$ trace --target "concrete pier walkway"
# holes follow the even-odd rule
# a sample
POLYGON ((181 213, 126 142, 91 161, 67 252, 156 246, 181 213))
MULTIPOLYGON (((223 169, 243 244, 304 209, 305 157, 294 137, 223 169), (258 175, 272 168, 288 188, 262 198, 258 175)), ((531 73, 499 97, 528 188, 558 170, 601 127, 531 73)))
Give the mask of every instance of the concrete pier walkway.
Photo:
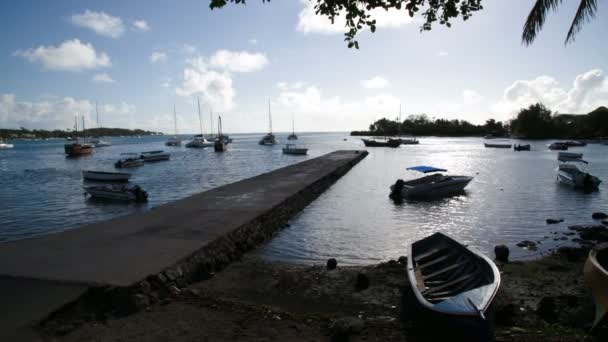
POLYGON ((195 272, 195 262, 204 262, 219 250, 218 241, 222 239, 222 246, 228 242, 252 248, 246 236, 262 229, 266 237, 283 226, 286 222, 368 154, 363 151, 338 151, 329 154, 201 193, 154 208, 148 212, 134 214, 88 225, 75 229, 36 238, 0 244, 0 300, 5 308, 0 319, 0 336, 8 336, 35 323, 60 307, 76 299, 92 287, 106 286, 129 287, 153 275, 165 273, 172 280, 174 273, 166 273, 168 269, 181 265, 177 272, 180 276, 195 272), (213 250, 206 250, 206 246, 213 246, 213 250))

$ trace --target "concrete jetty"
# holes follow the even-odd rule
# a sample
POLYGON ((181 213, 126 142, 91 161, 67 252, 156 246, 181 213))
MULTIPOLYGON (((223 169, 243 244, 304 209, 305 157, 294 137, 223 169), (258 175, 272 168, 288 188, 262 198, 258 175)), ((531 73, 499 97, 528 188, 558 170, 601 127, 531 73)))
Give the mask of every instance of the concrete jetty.
POLYGON ((134 214, 87 225, 79 228, 35 238, 0 244, 0 300, 5 308, 0 324, 0 336, 20 336, 41 320, 94 289, 104 288, 108 295, 119 294, 128 310, 135 310, 157 300, 173 288, 185 287, 188 283, 204 278, 268 239, 294 216, 368 154, 364 151, 339 151, 201 193, 154 208, 147 212, 134 214))

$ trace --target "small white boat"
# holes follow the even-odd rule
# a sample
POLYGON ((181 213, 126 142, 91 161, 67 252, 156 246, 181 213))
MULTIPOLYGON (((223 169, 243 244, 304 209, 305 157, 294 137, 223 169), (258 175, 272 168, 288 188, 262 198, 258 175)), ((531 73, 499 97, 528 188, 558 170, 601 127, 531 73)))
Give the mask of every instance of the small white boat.
POLYGON ((489 309, 500 286, 501 278, 498 268, 488 257, 467 247, 467 246, 443 233, 438 232, 410 245, 407 263, 407 273, 410 285, 418 302, 425 308, 432 312, 454 318, 458 317, 485 320, 485 313, 489 309))
POLYGON ((82 173, 83 179, 93 181, 121 182, 127 182, 131 176, 131 174, 127 173, 109 172, 99 171, 83 170, 82 173))
POLYGON ((115 163, 115 167, 118 168, 127 168, 143 166, 144 164, 144 160, 140 158, 126 158, 120 160, 115 163))
POLYGON ((588 162, 580 158, 566 157, 558 157, 558 159, 561 163, 557 170, 557 178, 559 182, 573 187, 577 189, 590 190, 597 190, 601 181, 599 178, 581 170, 577 165, 569 163, 577 163, 588 164, 588 162))
POLYGON ((201 148, 212 147, 214 146, 214 142, 210 141, 205 138, 201 136, 195 136, 192 140, 185 145, 186 147, 191 148, 201 148))
POLYGON ((94 137, 89 140, 89 143, 95 147, 107 147, 112 145, 110 142, 106 141, 103 140, 97 137, 94 137))
POLYGON ((145 191, 138 186, 112 185, 103 185, 101 186, 93 186, 85 187, 85 191, 92 197, 113 200, 125 201, 146 202, 149 195, 145 191))
POLYGON ((13 144, 9 144, 2 140, 0 140, 0 149, 9 149, 14 147, 14 145, 13 144))
POLYGON ((140 158, 144 160, 144 162, 164 161, 170 159, 170 154, 165 152, 161 150, 156 150, 158 151, 151 151, 143 152, 141 153, 140 158))
POLYGON ((306 155, 308 150, 307 148, 300 148, 298 147, 294 144, 286 144, 286 146, 282 149, 283 153, 283 154, 294 155, 306 155))
MULTIPOLYGON (((404 198, 419 198, 423 199, 428 198, 439 198, 459 193, 463 191, 473 178, 469 176, 459 176, 445 175, 438 173, 407 181, 400 179, 390 187, 391 192, 389 197, 398 200, 404 198)), ((414 166, 406 169, 423 173, 445 172, 448 170, 427 166, 414 166)))

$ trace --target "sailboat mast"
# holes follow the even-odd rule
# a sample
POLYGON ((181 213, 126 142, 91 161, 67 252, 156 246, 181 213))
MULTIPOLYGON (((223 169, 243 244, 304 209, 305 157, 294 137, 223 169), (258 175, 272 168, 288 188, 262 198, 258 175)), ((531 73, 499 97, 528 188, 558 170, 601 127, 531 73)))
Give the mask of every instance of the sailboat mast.
POLYGON ((201 114, 200 107, 200 101, 198 97, 197 98, 197 102, 198 112, 199 122, 201 134, 201 138, 204 138, 203 127, 201 114))
POLYGON ((174 135, 176 139, 177 137, 177 128, 176 109, 174 104, 174 135))
POLYGON ((221 139, 223 135, 222 134, 222 129, 221 116, 218 116, 218 139, 221 139))
POLYGON ((401 138, 401 127, 402 123, 401 116, 401 104, 400 102, 399 109, 399 115, 398 132, 399 138, 401 138))
POLYGON ((101 128, 99 119, 98 104, 96 101, 96 120, 98 128, 101 128))
POLYGON ((77 115, 75 115, 74 118, 75 121, 74 122, 75 138, 77 138, 78 129, 77 128, 77 115))
POLYGON ((210 133, 212 136, 213 125, 214 127, 213 122, 213 113, 211 107, 210 109, 210 133))
POLYGON ((271 108, 271 103, 269 98, 268 102, 268 106, 269 122, 269 133, 272 134, 272 125, 271 108))
POLYGON ((82 119, 82 123, 83 133, 83 137, 84 143, 86 143, 86 139, 85 124, 85 119, 83 114, 82 119))
POLYGON ((293 112, 292 115, 292 134, 295 135, 295 120, 293 112))

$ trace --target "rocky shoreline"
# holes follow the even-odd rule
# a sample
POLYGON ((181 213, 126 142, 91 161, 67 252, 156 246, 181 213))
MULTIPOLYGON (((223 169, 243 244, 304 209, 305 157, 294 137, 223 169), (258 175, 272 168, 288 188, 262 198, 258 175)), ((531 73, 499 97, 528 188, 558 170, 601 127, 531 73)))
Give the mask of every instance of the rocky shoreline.
MULTIPOLYGON (((423 341, 436 337, 437 328, 422 326, 404 315, 411 303, 404 299, 408 293, 409 286, 405 269, 406 257, 401 257, 375 265, 342 267, 338 260, 327 265, 307 266, 265 261, 250 254, 217 273, 210 273, 207 279, 196 282, 183 289, 175 289, 165 298, 155 303, 144 303, 145 308, 135 314, 113 315, 97 308, 95 304, 79 305, 68 309, 44 322, 39 329, 40 339, 46 341, 128 341, 135 340, 158 341, 205 341, 228 340, 253 341, 288 340, 299 341, 423 341)), ((561 247, 549 255, 533 261, 496 262, 502 274, 502 284, 493 306, 494 322, 493 333, 497 341, 598 341, 608 336, 607 328, 600 329, 597 337, 588 334, 594 313, 593 301, 583 278, 582 269, 590 247, 599 242, 608 241, 608 229, 603 224, 585 227, 579 225, 571 229, 579 240, 580 247, 561 247)))

